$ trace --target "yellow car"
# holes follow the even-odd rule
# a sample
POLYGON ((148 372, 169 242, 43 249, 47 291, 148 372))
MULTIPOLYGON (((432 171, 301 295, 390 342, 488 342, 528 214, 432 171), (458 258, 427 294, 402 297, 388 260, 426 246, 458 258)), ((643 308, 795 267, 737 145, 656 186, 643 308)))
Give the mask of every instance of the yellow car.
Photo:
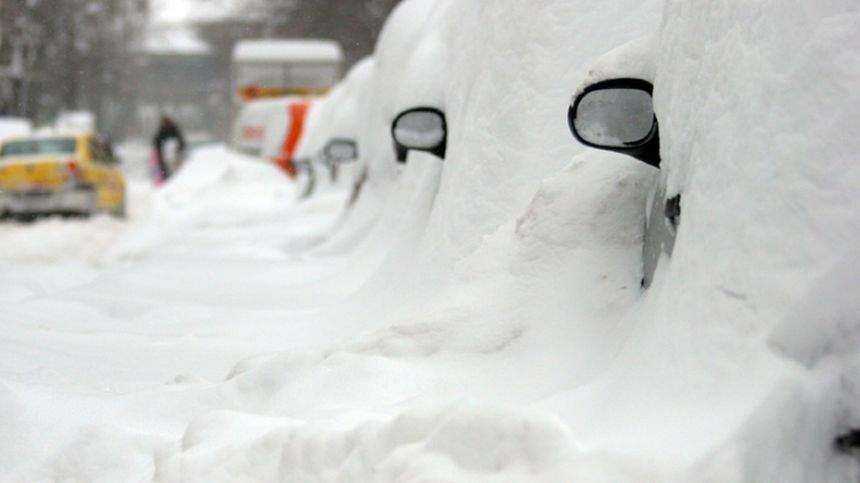
POLYGON ((88 216, 97 213, 108 213, 124 218, 126 207, 124 177, 110 148, 91 134, 39 136, 7 140, 0 147, 0 210, 7 216, 25 217, 52 214, 88 216))

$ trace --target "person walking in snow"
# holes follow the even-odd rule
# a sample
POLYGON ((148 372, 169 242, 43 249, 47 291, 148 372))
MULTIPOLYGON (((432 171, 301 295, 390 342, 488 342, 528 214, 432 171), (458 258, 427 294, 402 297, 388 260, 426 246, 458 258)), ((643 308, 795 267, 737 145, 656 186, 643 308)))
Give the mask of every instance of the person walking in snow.
POLYGON ((180 128, 170 117, 165 115, 161 119, 159 128, 153 140, 155 152, 155 159, 160 176, 160 181, 165 183, 171 174, 171 167, 166 156, 166 144, 172 140, 178 144, 178 148, 175 155, 180 158, 184 152, 186 147, 185 140, 180 128))

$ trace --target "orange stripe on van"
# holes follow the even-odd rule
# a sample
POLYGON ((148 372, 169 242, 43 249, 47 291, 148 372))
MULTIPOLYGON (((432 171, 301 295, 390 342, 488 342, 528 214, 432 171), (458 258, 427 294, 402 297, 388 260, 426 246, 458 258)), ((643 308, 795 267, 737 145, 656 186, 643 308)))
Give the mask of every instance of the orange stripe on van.
POLYGON ((291 178, 295 178, 297 174, 297 170, 293 161, 293 156, 301 138, 304 129, 304 125, 310 106, 310 101, 306 100, 302 100, 290 104, 288 110, 291 121, 289 130, 276 160, 276 164, 291 178))

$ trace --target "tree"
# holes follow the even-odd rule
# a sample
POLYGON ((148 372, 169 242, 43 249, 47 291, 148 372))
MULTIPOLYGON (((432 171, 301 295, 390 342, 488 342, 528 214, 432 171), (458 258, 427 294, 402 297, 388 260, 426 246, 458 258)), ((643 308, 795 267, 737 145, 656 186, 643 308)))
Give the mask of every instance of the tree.
POLYGON ((95 112, 104 123, 113 99, 122 99, 131 90, 130 47, 139 38, 145 19, 148 2, 144 0, 1 0, 0 25, 6 39, 14 39, 14 45, 6 46, 6 40, 0 48, 15 49, 22 57, 21 70, 15 95, 14 114, 27 116, 42 122, 49 122, 61 110, 89 110, 95 112))

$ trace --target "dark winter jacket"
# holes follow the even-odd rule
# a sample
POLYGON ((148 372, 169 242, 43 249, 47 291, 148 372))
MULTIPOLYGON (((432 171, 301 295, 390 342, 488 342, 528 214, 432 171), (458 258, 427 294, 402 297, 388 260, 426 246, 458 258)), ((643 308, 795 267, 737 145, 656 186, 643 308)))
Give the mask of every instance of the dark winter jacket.
POLYGON ((154 138, 154 144, 159 154, 163 156, 163 147, 165 142, 171 139, 177 140, 179 144, 179 150, 184 153, 185 147, 185 140, 179 127, 174 122, 163 122, 160 126, 158 131, 154 138))

